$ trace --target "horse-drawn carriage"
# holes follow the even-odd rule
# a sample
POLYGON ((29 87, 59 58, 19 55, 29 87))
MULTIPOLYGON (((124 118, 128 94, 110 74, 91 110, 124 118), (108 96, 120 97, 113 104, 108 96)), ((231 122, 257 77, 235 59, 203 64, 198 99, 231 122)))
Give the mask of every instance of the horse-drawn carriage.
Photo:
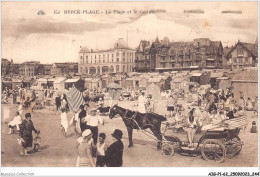
POLYGON ((194 148, 187 148, 188 143, 187 134, 186 132, 179 132, 175 130, 177 129, 171 128, 166 128, 163 135, 166 141, 163 141, 162 150, 163 154, 168 155, 174 155, 174 150, 179 148, 180 155, 184 153, 190 155, 197 151, 201 150, 202 157, 206 160, 213 160, 217 162, 224 162, 226 158, 231 158, 237 155, 242 149, 242 142, 238 136, 241 129, 247 125, 247 119, 248 118, 244 117, 228 120, 224 122, 218 128, 214 128, 209 130, 195 134, 193 142, 194 144, 194 148))

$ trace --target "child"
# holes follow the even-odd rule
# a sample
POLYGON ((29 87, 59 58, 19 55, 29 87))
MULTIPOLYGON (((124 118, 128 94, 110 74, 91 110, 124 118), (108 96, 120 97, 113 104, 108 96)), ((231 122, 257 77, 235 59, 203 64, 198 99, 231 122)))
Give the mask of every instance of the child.
POLYGON ((38 130, 36 136, 34 140, 34 150, 35 152, 39 151, 40 153, 39 147, 40 149, 41 139, 40 134, 40 130, 38 130))
POLYGON ((61 111, 61 117, 60 115, 61 119, 61 127, 65 137, 66 139, 66 135, 68 130, 68 123, 67 116, 65 108, 62 108, 61 111))
POLYGON ((252 125, 250 132, 253 133, 257 133, 257 131, 256 122, 254 121, 253 120, 252 125))
POLYGON ((97 144, 97 156, 96 167, 104 167, 105 163, 105 153, 107 149, 107 146, 105 142, 104 141, 106 137, 105 133, 100 133, 99 136, 97 144))

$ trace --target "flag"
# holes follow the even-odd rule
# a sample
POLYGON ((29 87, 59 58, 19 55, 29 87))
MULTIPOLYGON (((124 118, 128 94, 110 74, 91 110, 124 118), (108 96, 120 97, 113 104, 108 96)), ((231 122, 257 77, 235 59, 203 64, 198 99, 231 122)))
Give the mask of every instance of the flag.
POLYGON ((85 103, 83 97, 83 93, 78 90, 77 89, 74 85, 73 86, 69 91, 70 92, 66 93, 67 99, 69 106, 70 110, 73 111, 74 111, 80 107, 80 105, 84 104, 85 103))

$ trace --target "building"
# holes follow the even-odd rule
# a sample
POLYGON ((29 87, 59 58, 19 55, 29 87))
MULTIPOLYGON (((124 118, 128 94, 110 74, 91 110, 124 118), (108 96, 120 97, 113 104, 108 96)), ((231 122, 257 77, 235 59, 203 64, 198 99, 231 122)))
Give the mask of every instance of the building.
POLYGON ((135 57, 135 71, 138 72, 150 72, 152 71, 151 64, 150 47, 151 47, 150 42, 145 40, 141 40, 139 45, 136 50, 135 57))
POLYGON ((90 50, 86 47, 81 47, 80 51, 79 52, 79 61, 78 66, 80 75, 81 74, 95 74, 116 73, 126 73, 131 72, 133 71, 135 56, 135 50, 129 48, 126 44, 122 38, 119 38, 114 45, 114 48, 106 50, 90 50))
POLYGON ((189 42, 170 42, 168 38, 166 37, 160 42, 157 36, 156 41, 152 43, 150 50, 151 58, 152 63, 150 67, 155 70, 160 72, 176 70, 183 70, 206 69, 213 69, 222 68, 223 62, 222 64, 223 49, 221 41, 212 41, 207 38, 199 38, 189 42))
POLYGON ((230 50, 226 57, 228 67, 231 69, 242 69, 248 67, 257 67, 258 59, 258 46, 254 44, 248 43, 246 43, 238 41, 236 45, 230 50))
POLYGON ((20 63, 19 70, 19 74, 20 76, 33 77, 38 75, 42 73, 40 70, 41 66, 39 61, 28 61, 30 62, 25 62, 21 64, 20 63))
POLYGON ((78 73, 78 63, 68 62, 64 62, 66 63, 55 63, 51 66, 51 70, 50 71, 51 75, 58 76, 64 76, 66 74, 70 74, 74 75, 74 74, 78 73))
POLYGON ((4 76, 8 75, 10 73, 11 63, 9 60, 2 58, 1 63, 1 75, 4 76))
POLYGON ((43 75, 51 75, 51 72, 52 64, 44 64, 43 67, 43 75))
POLYGON ((257 70, 253 70, 251 71, 240 71, 236 73, 231 82, 232 84, 234 96, 234 100, 238 101, 240 97, 240 93, 243 93, 245 99, 250 98, 253 100, 258 96, 258 72, 257 70))

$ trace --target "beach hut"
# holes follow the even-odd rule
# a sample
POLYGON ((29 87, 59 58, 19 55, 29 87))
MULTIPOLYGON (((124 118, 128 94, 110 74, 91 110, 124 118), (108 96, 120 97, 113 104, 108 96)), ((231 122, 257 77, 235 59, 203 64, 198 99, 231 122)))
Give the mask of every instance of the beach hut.
POLYGON ((164 86, 164 79, 161 77, 153 77, 155 78, 150 78, 147 82, 148 86, 149 85, 153 83, 159 87, 161 91, 163 90, 164 86))
POLYGON ((217 73, 211 73, 210 78, 210 82, 211 88, 216 88, 217 90, 217 78, 219 78, 223 76, 223 73, 219 73, 221 72, 217 73))
POLYGON ((156 100, 161 100, 161 94, 159 86, 158 86, 153 83, 151 83, 146 89, 146 93, 145 91, 146 96, 149 94, 151 94, 153 99, 154 100, 158 101, 156 100))
POLYGON ((53 83, 53 88, 56 90, 63 90, 65 87, 65 82, 66 78, 64 77, 58 77, 60 78, 56 78, 53 83))
POLYGON ((204 73, 200 73, 196 72, 194 73, 192 73, 190 78, 190 82, 196 82, 201 85, 204 85, 209 83, 210 78, 210 74, 205 72, 204 73))
POLYGON ((69 88, 70 88, 74 85, 79 91, 83 92, 84 90, 84 80, 83 80, 79 78, 74 78, 70 79, 65 80, 64 84, 65 88, 65 89, 69 90, 69 88))
POLYGON ((190 91, 189 90, 189 79, 186 77, 176 76, 178 77, 174 77, 171 82, 171 89, 178 90, 184 90, 186 92, 190 91))
POLYGON ((13 89, 17 89, 18 87, 21 88, 22 86, 22 80, 18 79, 12 79, 12 87, 13 89))
POLYGON ((109 95, 113 100, 119 100, 120 96, 122 92, 122 88, 119 84, 115 83, 110 83, 107 87, 109 95))
POLYGON ((233 88, 234 98, 237 102, 239 100, 241 91, 243 93, 245 98, 248 98, 255 99, 256 96, 258 96, 258 71, 256 70, 252 70, 254 71, 241 71, 236 73, 231 82, 233 88))
POLYGON ((228 77, 219 77, 221 78, 217 78, 217 87, 218 89, 222 89, 226 90, 226 89, 231 87, 231 79, 228 77))

